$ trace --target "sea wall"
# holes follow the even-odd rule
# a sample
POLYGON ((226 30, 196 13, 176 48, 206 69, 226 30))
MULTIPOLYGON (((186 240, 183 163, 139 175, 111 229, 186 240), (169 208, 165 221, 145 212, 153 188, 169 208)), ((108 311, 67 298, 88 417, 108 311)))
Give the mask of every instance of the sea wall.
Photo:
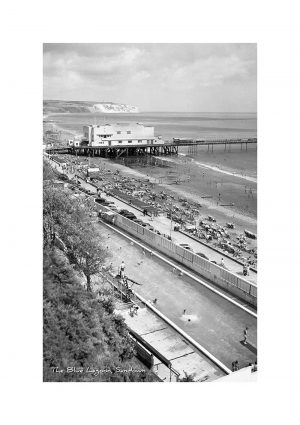
MULTIPOLYGON (((257 286, 213 263, 183 248, 171 241, 118 214, 114 214, 112 223, 119 228, 124 230, 138 239, 147 244, 151 247, 163 253, 174 260, 184 265, 197 273, 201 276, 205 277, 220 287, 253 306, 257 307, 257 286)), ((111 211, 109 209, 96 203, 98 210, 105 212, 111 211)))

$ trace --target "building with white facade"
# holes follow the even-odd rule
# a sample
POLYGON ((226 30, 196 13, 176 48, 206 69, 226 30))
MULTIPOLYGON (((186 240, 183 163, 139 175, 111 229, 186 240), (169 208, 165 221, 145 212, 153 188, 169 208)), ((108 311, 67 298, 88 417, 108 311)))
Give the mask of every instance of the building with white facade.
POLYGON ((83 142, 86 142, 90 146, 96 147, 97 146, 119 146, 142 145, 151 145, 159 143, 162 143, 160 137, 154 137, 154 126, 145 126, 139 123, 113 123, 115 124, 95 125, 87 125, 83 127, 83 142))

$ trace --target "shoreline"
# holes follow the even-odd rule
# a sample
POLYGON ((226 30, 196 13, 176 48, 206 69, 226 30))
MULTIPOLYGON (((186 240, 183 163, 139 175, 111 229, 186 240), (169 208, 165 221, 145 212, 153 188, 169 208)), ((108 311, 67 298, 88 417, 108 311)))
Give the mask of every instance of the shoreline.
MULTIPOLYGON (((257 234, 256 202, 257 178, 248 175, 244 175, 228 166, 220 160, 218 165, 204 163, 184 153, 179 153, 178 157, 174 158, 158 158, 168 166, 158 166, 140 163, 136 159, 132 159, 131 163, 127 164, 104 158, 91 158, 91 162, 97 164, 106 164, 105 167, 115 170, 119 170, 121 173, 134 178, 143 179, 149 179, 149 181, 157 185, 157 189, 161 188, 169 193, 184 197, 197 202, 201 204, 200 214, 214 215, 217 220, 223 222, 233 221, 242 233, 245 228, 257 234), (171 182, 167 183, 162 181, 161 177, 166 178, 171 177, 171 173, 176 176, 190 176, 190 181, 181 181, 178 185, 171 182), (246 186, 253 194, 251 199, 246 193, 246 186), (226 207, 219 204, 229 204, 233 202, 235 205, 226 207), (222 195, 221 199, 218 203, 218 195, 219 191, 222 195), (246 209, 239 205, 243 202, 243 206, 247 205, 246 209), (211 195, 210 199, 202 197, 211 195)), ((62 132, 62 138, 78 137, 81 133, 63 128, 54 121, 48 124, 53 128, 62 132)), ((50 119, 55 113, 50 113, 44 116, 44 119, 50 119)), ((218 158, 214 158, 214 162, 217 162, 218 158)))
POLYGON ((234 211, 216 204, 208 199, 203 199, 199 195, 188 192, 179 186, 175 185, 170 185, 163 183, 158 183, 156 178, 148 175, 138 170, 131 168, 119 163, 113 162, 109 159, 96 157, 92 159, 93 163, 97 164, 105 164, 105 168, 110 169, 114 171, 118 170, 121 174, 132 178, 149 179, 151 183, 156 183, 158 192, 160 187, 170 194, 184 197, 192 201, 198 202, 203 206, 200 210, 200 215, 214 215, 218 222, 234 221, 238 229, 239 229, 242 234, 245 228, 250 231, 256 233, 257 229, 257 222, 256 218, 248 216, 240 212, 234 211))
MULTIPOLYGON (((239 174, 239 173, 233 171, 233 169, 224 169, 219 166, 215 166, 203 163, 202 163, 187 155, 186 154, 178 153, 178 157, 179 156, 187 158, 193 163, 201 168, 208 169, 222 173, 230 176, 235 177, 246 180, 253 183, 257 183, 257 178, 252 177, 248 175, 239 174)), ((162 161, 177 162, 169 158, 164 158, 160 160, 162 161)))

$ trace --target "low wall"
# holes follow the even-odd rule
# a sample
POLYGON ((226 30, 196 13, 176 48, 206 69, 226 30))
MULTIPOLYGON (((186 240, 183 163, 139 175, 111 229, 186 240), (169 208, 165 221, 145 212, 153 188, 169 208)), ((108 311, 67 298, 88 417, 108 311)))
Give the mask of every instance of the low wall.
MULTIPOLYGON (((236 262, 242 266, 244 265, 244 263, 236 258, 234 258, 224 252, 220 250, 214 246, 206 243, 202 240, 196 237, 192 234, 183 230, 179 230, 179 232, 185 235, 199 243, 208 248, 212 250, 213 250, 221 255, 230 259, 236 262)), ((255 273, 257 273, 257 270, 255 268, 251 267, 250 266, 250 270, 251 270, 255 273)))
MULTIPOLYGON (((208 279, 220 287, 224 289, 253 306, 257 307, 257 286, 211 262, 183 248, 171 241, 118 214, 114 215, 113 224, 129 233, 138 239, 171 258, 208 279)), ((110 209, 102 205, 96 203, 97 209, 107 213, 110 209)))

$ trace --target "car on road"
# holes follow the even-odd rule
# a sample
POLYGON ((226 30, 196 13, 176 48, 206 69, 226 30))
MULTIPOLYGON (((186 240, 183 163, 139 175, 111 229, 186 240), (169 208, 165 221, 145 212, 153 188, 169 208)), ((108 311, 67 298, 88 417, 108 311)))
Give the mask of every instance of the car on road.
POLYGON ((118 212, 118 208, 114 205, 109 205, 109 208, 113 211, 118 212))
POLYGON ((141 225, 143 223, 142 220, 138 219, 134 219, 131 221, 133 221, 138 224, 141 225))
POLYGON ((95 201, 100 204, 103 204, 107 201, 103 198, 96 198, 95 201))
POLYGON ((131 220, 136 219, 138 218, 131 212, 125 209, 123 209, 118 213, 121 215, 122 215, 127 218, 131 220))
POLYGON ((183 243, 184 244, 180 244, 178 245, 185 249, 190 251, 193 252, 193 249, 189 246, 191 245, 187 244, 183 243))
POLYGON ((204 253, 198 252, 195 254, 207 260, 209 260, 209 259, 204 253))
POLYGON ((126 215, 125 216, 125 217, 131 220, 136 219, 136 218, 135 214, 131 213, 130 213, 126 215))

